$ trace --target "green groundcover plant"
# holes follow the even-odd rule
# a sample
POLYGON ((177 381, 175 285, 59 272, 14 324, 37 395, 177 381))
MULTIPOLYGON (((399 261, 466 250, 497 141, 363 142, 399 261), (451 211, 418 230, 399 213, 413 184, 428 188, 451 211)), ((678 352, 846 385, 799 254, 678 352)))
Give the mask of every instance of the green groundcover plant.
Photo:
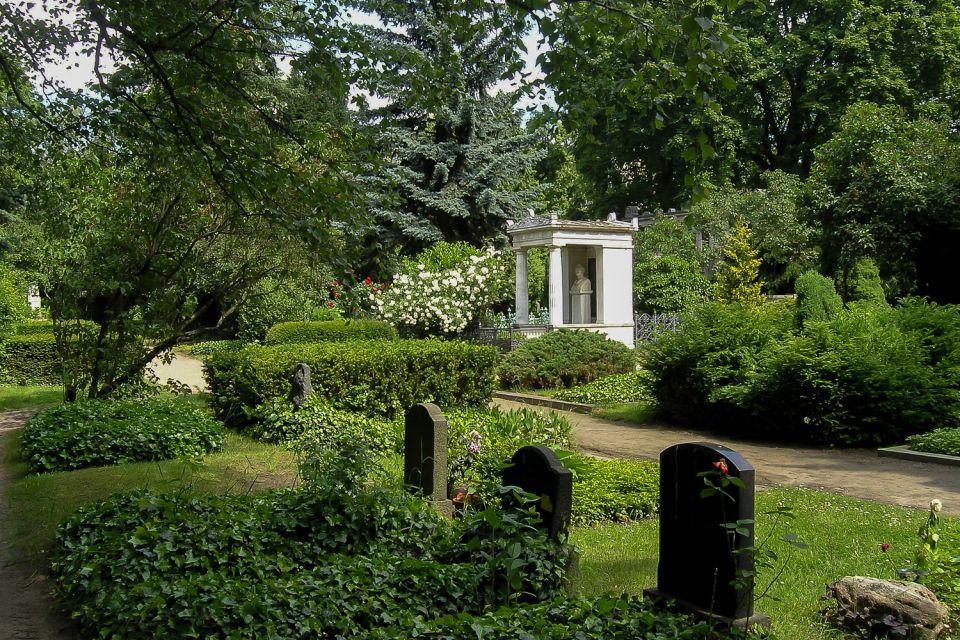
POLYGON ((57 471, 138 461, 160 460, 181 457, 198 457, 222 447, 224 436, 224 427, 201 409, 177 399, 153 398, 137 400, 90 400, 65 404, 45 410, 30 420, 21 432, 21 455, 35 472, 57 471))
POLYGON ((139 492, 117 496, 84 508, 60 528, 53 566, 59 594, 89 637, 366 638, 372 629, 393 627, 411 629, 445 615, 478 614, 503 606, 551 600, 562 595, 569 546, 548 539, 532 506, 477 511, 457 520, 444 520, 423 502, 401 492, 382 490, 346 494, 316 486, 298 490, 282 490, 257 495, 185 497, 139 492))
POLYGON ((946 428, 942 429, 938 429, 922 434, 918 434, 908 437, 906 441, 910 448, 916 451, 935 453, 954 456, 960 456, 960 428, 946 428))
POLYGON ((643 402, 653 400, 650 388, 652 377, 648 371, 642 370, 628 373, 605 376, 585 385, 559 390, 554 397, 560 400, 596 405, 643 402))
POLYGON ((397 338, 397 332, 391 325, 385 322, 376 320, 354 319, 356 320, 342 320, 295 322, 286 322, 277 324, 270 328, 266 335, 264 343, 269 345, 320 342, 331 341, 372 340, 392 340, 397 338))
POLYGON ((635 370, 635 356, 628 347, 601 334, 585 331, 556 330, 526 342, 503 358, 498 370, 499 379, 502 387, 528 389, 568 387, 586 384, 604 376, 626 373, 635 370))

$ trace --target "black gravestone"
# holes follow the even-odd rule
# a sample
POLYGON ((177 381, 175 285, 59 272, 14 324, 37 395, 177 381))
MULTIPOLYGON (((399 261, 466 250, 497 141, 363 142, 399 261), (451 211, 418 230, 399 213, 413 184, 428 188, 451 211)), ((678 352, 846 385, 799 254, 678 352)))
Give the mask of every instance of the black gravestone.
POLYGON ((448 423, 439 408, 435 404, 421 403, 409 408, 405 415, 404 456, 404 483, 416 494, 428 499, 433 507, 445 515, 452 516, 453 506, 447 495, 448 471, 447 467, 448 423))
POLYGON ((502 482, 504 486, 517 486, 526 492, 541 496, 536 506, 545 527, 553 538, 567 530, 570 521, 572 498, 572 472, 563 466, 551 449, 541 446, 524 446, 511 457, 512 464, 502 471, 502 482))
POLYGON ((311 381, 311 371, 309 365, 302 363, 297 363, 294 368, 291 377, 291 389, 288 398, 293 404, 296 409, 300 409, 313 393, 311 381))
POLYGON ((657 590, 648 590, 648 595, 672 599, 692 610, 722 618, 740 626, 770 625, 766 616, 753 616, 754 524, 754 468, 738 453, 724 446, 707 443, 684 443, 667 448, 660 455, 660 547, 657 590), (706 487, 703 472, 713 484, 720 485, 722 475, 739 479, 745 486, 739 487, 731 483, 723 489, 730 497, 720 494, 700 496, 706 487), (723 524, 750 521, 742 524, 740 533, 731 532, 723 524))

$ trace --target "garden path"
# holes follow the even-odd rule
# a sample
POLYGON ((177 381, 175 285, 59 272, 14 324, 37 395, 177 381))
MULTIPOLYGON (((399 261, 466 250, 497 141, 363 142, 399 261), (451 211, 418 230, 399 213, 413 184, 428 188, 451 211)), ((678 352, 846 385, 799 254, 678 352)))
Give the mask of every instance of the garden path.
POLYGON ((659 424, 636 425, 599 419, 588 415, 531 406, 511 401, 496 399, 494 404, 506 409, 526 407, 542 411, 552 411, 568 418, 573 425, 574 440, 584 452, 605 457, 658 459, 660 451, 674 444, 695 441, 709 441, 725 445, 742 454, 756 469, 758 485, 787 485, 823 490, 877 502, 927 509, 932 498, 943 500, 944 512, 960 517, 960 470, 956 467, 937 464, 878 457, 875 450, 815 448, 736 439, 700 431, 685 430, 659 424))
POLYGON ((184 353, 174 352, 172 361, 165 363, 158 359, 151 362, 149 366, 162 383, 166 383, 170 379, 176 380, 183 384, 187 384, 195 392, 207 390, 206 382, 203 377, 203 362, 184 353))
MULTIPOLYGON (((0 638, 7 640, 61 640, 77 638, 75 630, 67 615, 62 613, 52 594, 52 584, 46 572, 40 569, 8 546, 8 532, 11 525, 9 507, 6 497, 6 487, 11 478, 7 465, 0 465, 0 638)), ((0 412, 0 434, 20 428, 35 410, 0 412)))

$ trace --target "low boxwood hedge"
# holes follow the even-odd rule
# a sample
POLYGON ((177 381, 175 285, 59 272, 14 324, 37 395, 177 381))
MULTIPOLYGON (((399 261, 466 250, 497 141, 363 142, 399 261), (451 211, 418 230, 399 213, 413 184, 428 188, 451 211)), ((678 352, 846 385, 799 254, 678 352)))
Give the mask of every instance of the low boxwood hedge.
POLYGON ((498 369, 499 379, 502 387, 528 389, 567 387, 585 384, 604 376, 626 373, 635 370, 636 361, 632 350, 621 343, 610 339, 605 335, 582 330, 556 330, 525 342, 504 357, 498 369))
POLYGON ((62 384, 60 356, 53 333, 29 333, 19 334, 15 333, 6 337, 0 348, 0 384, 31 385, 62 384))
POLYGON ((406 408, 420 402, 432 402, 442 406, 481 406, 492 396, 497 349, 456 341, 422 340, 372 341, 336 342, 272 346, 251 345, 235 353, 219 353, 205 364, 205 373, 216 415, 233 427, 249 424, 251 411, 259 405, 289 392, 291 372, 298 362, 310 365, 313 389, 328 399, 334 407, 374 416, 400 416, 406 408))
POLYGON ((224 436, 223 426, 199 408, 175 399, 154 398, 142 400, 88 400, 65 404, 43 411, 31 419, 21 432, 21 455, 35 472, 68 470, 94 466, 185 457, 196 457, 221 448, 224 436))
POLYGON ((334 320, 328 321, 284 322, 272 326, 267 333, 264 342, 268 345, 321 342, 334 341, 339 342, 361 340, 393 340, 397 338, 397 333, 393 326, 383 321, 371 320, 334 320))

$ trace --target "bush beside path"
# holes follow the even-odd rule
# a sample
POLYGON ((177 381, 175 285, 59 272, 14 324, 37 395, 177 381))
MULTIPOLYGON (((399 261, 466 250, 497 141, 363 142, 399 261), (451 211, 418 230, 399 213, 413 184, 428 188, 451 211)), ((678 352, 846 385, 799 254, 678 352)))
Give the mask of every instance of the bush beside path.
MULTIPOLYGON (((653 423, 641 426, 600 419, 592 416, 543 408, 536 409, 563 414, 573 425, 573 439, 583 452, 605 457, 657 459, 663 449, 680 442, 707 441, 726 445, 742 454, 757 469, 757 485, 784 485, 823 490, 871 501, 927 510, 931 499, 938 498, 943 502, 945 514, 960 515, 960 475, 955 467, 878 457, 874 449, 837 449, 808 447, 750 441, 714 435, 708 432, 687 430, 653 423)), ((498 399, 493 402, 504 409, 525 407, 520 403, 498 399)))

